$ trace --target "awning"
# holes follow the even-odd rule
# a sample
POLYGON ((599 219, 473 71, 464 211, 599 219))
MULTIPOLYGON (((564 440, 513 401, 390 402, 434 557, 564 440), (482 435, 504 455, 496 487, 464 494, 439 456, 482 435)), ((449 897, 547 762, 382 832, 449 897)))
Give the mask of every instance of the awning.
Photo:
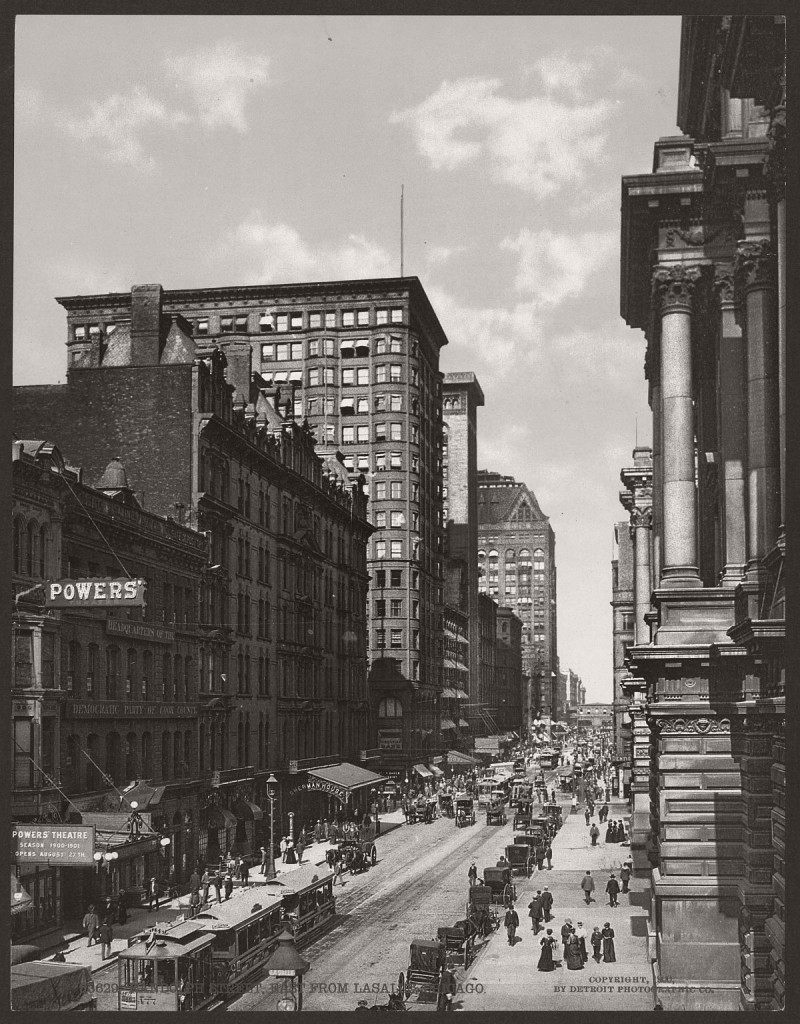
POLYGON ((414 771, 422 777, 425 778, 433 777, 433 773, 424 765, 418 764, 414 766, 414 771))
MULTIPOLYGON (((85 825, 94 825, 96 832, 96 845, 103 843, 110 843, 114 844, 127 842, 130 837, 131 830, 129 824, 132 811, 110 813, 81 811, 76 814, 71 815, 79 818, 79 823, 85 825)), ((146 836, 153 833, 150 812, 138 812, 143 824, 140 835, 146 836)))
POLYGON ((465 728, 469 728, 469 722, 462 718, 460 718, 458 722, 459 727, 465 728))
POLYGON ((474 766, 478 764, 478 760, 460 751, 450 750, 447 754, 447 760, 449 764, 464 765, 474 766))
POLYGON ((144 782, 139 781, 129 789, 122 791, 128 806, 134 801, 138 804, 137 808, 140 812, 152 806, 157 806, 160 802, 167 786, 151 786, 144 782))
POLYGON ((24 888, 12 869, 10 877, 11 885, 11 915, 25 911, 33 902, 32 898, 24 888))
POLYGON ((455 689, 449 688, 444 688, 441 693, 442 698, 457 699, 458 697, 458 693, 455 689))
POLYGON ((456 695, 459 699, 468 700, 468 694, 462 689, 456 689, 456 695))
POLYGON ((337 789, 346 793, 369 787, 376 787, 387 781, 386 777, 356 765, 347 762, 343 762, 339 764, 307 770, 307 775, 323 784, 327 784, 332 791, 337 789))
POLYGON ((231 828, 236 826, 237 822, 236 816, 226 808, 211 806, 201 812, 201 821, 205 827, 214 829, 223 828, 231 828))
POLYGON ((264 812, 257 804, 242 800, 234 804, 233 810, 237 817, 243 820, 248 820, 259 821, 264 819, 264 812))
POLYGON ((444 772, 435 765, 431 764, 429 767, 434 776, 439 777, 444 777, 444 772))
POLYGON ((441 719, 440 726, 442 730, 448 730, 456 728, 455 724, 452 719, 446 717, 441 719))

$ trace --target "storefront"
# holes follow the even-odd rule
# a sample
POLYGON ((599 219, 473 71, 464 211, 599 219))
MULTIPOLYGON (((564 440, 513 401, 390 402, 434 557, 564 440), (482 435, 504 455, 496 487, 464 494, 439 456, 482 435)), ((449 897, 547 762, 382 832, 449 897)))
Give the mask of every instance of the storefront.
POLYGON ((18 866, 16 875, 12 867, 11 876, 11 938, 14 943, 24 942, 30 938, 57 927, 61 922, 60 889, 61 869, 29 864, 18 866))
POLYGON ((365 814, 374 815, 378 794, 387 780, 385 776, 346 762, 318 768, 309 768, 297 773, 294 780, 290 780, 283 805, 290 813, 296 839, 302 827, 312 831, 317 821, 349 820, 360 821, 365 814))

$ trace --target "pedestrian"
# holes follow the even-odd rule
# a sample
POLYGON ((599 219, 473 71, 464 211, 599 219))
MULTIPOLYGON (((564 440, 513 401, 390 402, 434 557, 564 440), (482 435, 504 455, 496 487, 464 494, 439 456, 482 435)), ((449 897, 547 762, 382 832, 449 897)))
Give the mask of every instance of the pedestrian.
POLYGON ((629 893, 629 883, 631 876, 632 865, 630 861, 626 860, 620 869, 620 879, 622 887, 621 891, 624 893, 629 893))
POLYGON ((579 941, 574 930, 572 930, 567 937, 564 953, 566 963, 568 970, 576 970, 583 969, 584 963, 579 941))
POLYGON ((97 942, 96 934, 100 927, 100 921, 94 905, 90 905, 83 919, 83 927, 88 936, 87 947, 90 947, 97 942))
POLYGON ((578 802, 577 799, 577 795, 573 795, 571 802, 571 813, 577 813, 577 806, 578 802))
POLYGON ((261 859, 261 870, 262 876, 266 876, 267 872, 267 852, 265 847, 261 845, 260 849, 261 859))
POLYGON ((590 823, 590 818, 591 816, 589 807, 587 804, 584 814, 586 826, 588 827, 590 823))
POLYGON ((211 881, 211 876, 207 867, 204 871, 201 882, 202 886, 202 905, 205 905, 208 901, 208 894, 211 881))
POLYGON ((590 830, 591 845, 596 847, 600 832, 598 826, 594 823, 592 823, 590 830))
POLYGON ((546 934, 540 942, 542 950, 539 961, 537 966, 538 970, 548 972, 555 970, 555 965, 553 957, 553 951, 556 944, 556 940, 552 933, 552 929, 547 929, 546 934))
POLYGON ((243 887, 247 887, 249 884, 249 866, 246 859, 240 856, 238 862, 239 876, 243 887))
POLYGON ((587 942, 588 936, 586 930, 581 921, 578 921, 575 933, 580 949, 582 958, 584 963, 588 961, 587 942))
POLYGON ((508 944, 512 946, 515 944, 515 936, 516 930, 519 925, 519 919, 513 903, 510 903, 506 912, 504 920, 504 924, 506 928, 508 939, 508 944))
POLYGON ((113 931, 110 918, 106 917, 101 925, 99 934, 101 946, 101 959, 104 960, 110 957, 111 949, 111 944, 113 940, 113 931))
POLYGON ((609 822, 607 826, 605 837, 605 842, 610 843, 614 842, 614 831, 613 822, 609 822))
POLYGON ((607 801, 604 801, 599 813, 599 817, 600 821, 604 823, 607 819, 609 812, 609 807, 607 801))
POLYGON ((593 951, 593 959, 599 963, 601 959, 601 950, 603 937, 599 926, 594 926, 590 939, 593 951))
POLYGON ((296 858, 294 842, 291 837, 287 837, 286 844, 286 863, 291 864, 296 863, 296 858))
POLYGON ((603 962, 616 962, 614 942, 614 931, 609 922, 605 922, 602 933, 603 962))
POLYGON ((298 864, 302 864, 302 858, 305 847, 304 835, 301 831, 297 846, 297 850, 298 864))
POLYGON ((128 899, 127 892, 121 889, 118 900, 118 920, 120 924, 125 924, 127 921, 127 905, 128 899))
POLYGON ((544 918, 545 922, 549 922, 552 918, 551 912, 553 904, 553 897, 547 886, 544 886, 541 899, 544 918))
POLYGON ((544 846, 538 846, 536 850, 536 858, 537 870, 540 871, 543 869, 544 859, 544 846))
POLYGON ((470 866, 468 873, 469 886, 472 887, 476 884, 477 880, 477 867, 475 861, 473 861, 470 866))
POLYGON ((547 861, 548 866, 548 870, 552 870, 552 849, 549 842, 548 842, 544 852, 544 855, 547 861))
POLYGON ((562 960, 566 958, 566 948, 569 938, 572 934, 573 930, 571 919, 566 919, 561 928, 561 939, 563 950, 562 960))
POLYGON ((156 911, 159 911, 159 896, 157 878, 154 876, 150 878, 148 885, 148 909, 152 911, 154 901, 156 911))
POLYGON ((595 888, 595 881, 591 875, 591 871, 587 870, 581 881, 581 888, 584 894, 584 899, 587 905, 591 904, 593 900, 592 894, 595 888))
POLYGON ((233 874, 227 870, 224 879, 224 885, 225 899, 227 900, 231 898, 233 887, 233 874))
POLYGON ((537 890, 537 892, 528 905, 529 911, 529 916, 532 921, 532 928, 534 935, 538 934, 543 915, 542 902, 542 894, 541 890, 537 890))
POLYGON ((612 873, 607 883, 606 890, 609 896, 609 905, 612 907, 617 907, 618 903, 617 899, 620 889, 619 884, 614 874, 612 873))
POLYGON ((337 851, 334 874, 333 885, 336 885, 338 879, 339 884, 343 884, 341 877, 343 870, 343 860, 340 852, 337 851))
POLYGON ((437 1010, 447 1012, 452 1010, 452 1002, 457 990, 457 984, 454 972, 452 967, 448 966, 443 969, 439 990, 437 1004, 437 1010))
POLYGON ((556 803, 556 793, 554 788, 551 788, 550 795, 550 802, 554 804, 556 803))
POLYGON ((222 903, 222 892, 223 878, 220 870, 218 869, 215 873, 212 881, 216 894, 218 904, 222 903))
POLYGON ((283 863, 286 863, 287 856, 288 842, 288 837, 282 837, 280 843, 281 858, 283 863))
POLYGON ((326 842, 330 837, 330 826, 326 818, 322 823, 322 830, 323 838, 326 842))

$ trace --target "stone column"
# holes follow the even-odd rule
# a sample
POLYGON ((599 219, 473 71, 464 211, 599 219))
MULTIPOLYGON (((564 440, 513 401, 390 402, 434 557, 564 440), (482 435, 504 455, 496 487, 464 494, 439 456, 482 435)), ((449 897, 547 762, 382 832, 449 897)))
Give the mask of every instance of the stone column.
POLYGON ((747 558, 746 533, 746 485, 745 480, 747 401, 745 343, 735 315, 734 276, 732 270, 719 269, 715 277, 715 290, 718 297, 720 313, 718 374, 720 443, 724 520, 723 551, 724 567, 721 582, 722 586, 736 586, 742 579, 747 558))
POLYGON ((747 443, 748 523, 747 576, 753 579, 761 577, 760 563, 777 542, 780 517, 780 454, 778 400, 778 346, 775 256, 769 241, 762 241, 740 243, 736 258, 737 284, 743 298, 743 306, 747 360, 747 443))
POLYGON ((651 575, 650 540, 652 520, 652 508, 634 509, 631 515, 631 530, 634 542, 634 602, 635 624, 635 645, 650 643, 650 631, 644 617, 650 609, 650 599, 652 590, 651 575))
POLYGON ((764 166, 765 174, 769 184, 769 192, 775 209, 776 221, 778 275, 778 328, 779 346, 778 369, 779 391, 778 397, 780 454, 781 503, 780 528, 782 535, 785 523, 785 467, 786 435, 785 431, 786 385, 785 365, 786 355, 786 207, 785 197, 786 165, 785 151, 786 142, 785 77, 782 84, 780 101, 773 111, 772 118, 768 132, 769 150, 764 166))
POLYGON ((653 467, 652 490, 653 495, 652 516, 652 548, 651 571, 653 585, 659 585, 663 563, 663 513, 662 490, 662 417, 660 380, 655 380, 652 385, 653 435, 652 463, 653 467))
POLYGON ((697 563, 697 497, 696 493, 692 364, 692 301, 695 288, 702 275, 701 268, 680 266, 656 269, 653 278, 654 301, 661 318, 660 359, 661 402, 663 413, 661 446, 662 474, 663 548, 662 552, 661 585, 678 588, 701 587, 697 563))

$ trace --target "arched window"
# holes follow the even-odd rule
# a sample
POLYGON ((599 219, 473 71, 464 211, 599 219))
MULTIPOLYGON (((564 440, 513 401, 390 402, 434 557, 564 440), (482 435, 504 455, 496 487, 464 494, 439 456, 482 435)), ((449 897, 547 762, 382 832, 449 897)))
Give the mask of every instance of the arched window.
POLYGON ((37 524, 32 520, 28 523, 27 532, 27 558, 26 560, 27 574, 32 577, 35 571, 36 563, 37 535, 37 524))
POLYGON ((118 647, 112 646, 107 649, 106 654, 106 693, 107 699, 116 699, 118 694, 120 653, 118 647))
POLYGON ((125 770, 127 779, 132 780, 137 777, 137 738, 135 734, 131 732, 126 735, 125 770))
POLYGON ((172 700, 171 689, 171 653, 164 653, 162 660, 162 694, 164 701, 172 700))
POLYGON ((174 766, 173 771, 176 776, 181 773, 181 765, 183 760, 182 745, 183 734, 179 731, 175 731, 173 738, 173 754, 174 766))
POLYGON ((245 764, 244 757, 244 724, 240 713, 237 729, 237 766, 240 767, 245 764))
POLYGON ((192 693, 191 683, 192 663, 191 657, 187 656, 184 660, 184 673, 183 696, 183 700, 187 701, 191 699, 192 693))
POLYGON ((39 576, 44 579, 47 575, 48 549, 48 530, 47 526, 43 524, 40 529, 39 534, 39 576))
POLYGON ((172 768, 170 752, 171 750, 171 737, 169 732, 163 731, 161 741, 161 753, 162 779, 169 779, 172 775, 172 768))
POLYGON ((244 764, 249 765, 250 763, 250 724, 249 713, 247 713, 245 717, 244 748, 244 764))
POLYGON ((183 665, 181 655, 176 654, 173 659, 173 672, 170 699, 175 700, 180 700, 180 686, 182 677, 183 665))
POLYGON ((493 548, 488 551, 488 557, 490 561, 497 561, 499 557, 499 553, 497 549, 493 548))
POLYGON ((198 769, 200 773, 204 772, 206 768, 206 727, 204 723, 201 723, 199 729, 199 743, 198 756, 199 760, 198 769))
POLYGON ((143 775, 149 772, 152 761, 152 736, 149 731, 145 731, 142 735, 141 740, 141 763, 143 775))
POLYGON ((14 572, 18 573, 22 572, 23 560, 23 538, 24 532, 22 518, 16 517, 13 523, 13 568, 14 572))
POLYGON ((505 550, 505 561, 513 561, 515 557, 515 550, 510 548, 505 550))
POLYGON ((126 697, 132 698, 137 679, 137 671, 138 659, 136 649, 129 649, 127 653, 126 697))
POLYGON ((399 718, 403 716, 403 708, 401 703, 398 699, 391 697, 386 697, 381 700, 378 707, 378 718, 399 718))
POLYGON ((183 751, 184 757, 185 775, 190 776, 193 774, 194 753, 194 738, 191 730, 185 730, 184 735, 184 747, 183 751))
POLYGON ((483 561, 486 557, 486 551, 482 549, 478 551, 478 559, 483 561))
POLYGON ((143 651, 142 660, 141 695, 143 700, 150 700, 150 689, 153 677, 153 653, 149 650, 143 651))

